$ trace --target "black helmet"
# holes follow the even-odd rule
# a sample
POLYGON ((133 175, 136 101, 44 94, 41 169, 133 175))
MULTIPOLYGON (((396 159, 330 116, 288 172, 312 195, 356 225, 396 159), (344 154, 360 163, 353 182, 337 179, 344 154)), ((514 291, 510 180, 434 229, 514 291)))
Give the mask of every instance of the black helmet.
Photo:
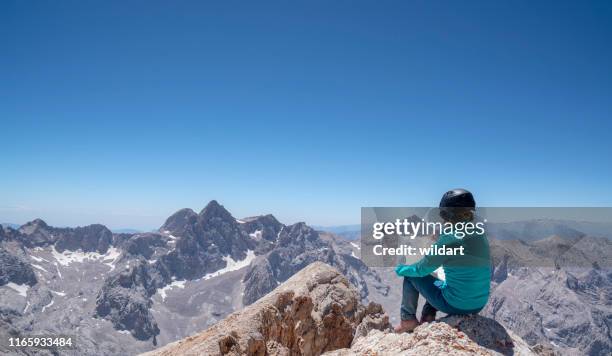
POLYGON ((440 208, 455 208, 462 207, 475 208, 475 201, 472 193, 464 189, 454 189, 445 193, 442 198, 439 205, 440 208))

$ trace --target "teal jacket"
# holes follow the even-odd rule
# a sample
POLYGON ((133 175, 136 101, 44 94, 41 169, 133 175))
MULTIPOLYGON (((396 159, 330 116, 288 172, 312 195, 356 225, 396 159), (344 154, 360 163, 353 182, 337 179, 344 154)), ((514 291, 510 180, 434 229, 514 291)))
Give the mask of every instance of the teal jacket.
POLYGON ((445 276, 445 282, 435 284, 440 287, 444 298, 450 305, 458 309, 468 311, 480 309, 486 305, 489 295, 490 280, 491 272, 489 244, 485 235, 475 234, 459 239, 453 235, 441 235, 435 245, 453 248, 464 246, 464 255, 451 256, 437 255, 426 255, 419 262, 409 265, 397 265, 396 272, 397 276, 412 277, 423 277, 435 271, 438 267, 442 266, 445 276))

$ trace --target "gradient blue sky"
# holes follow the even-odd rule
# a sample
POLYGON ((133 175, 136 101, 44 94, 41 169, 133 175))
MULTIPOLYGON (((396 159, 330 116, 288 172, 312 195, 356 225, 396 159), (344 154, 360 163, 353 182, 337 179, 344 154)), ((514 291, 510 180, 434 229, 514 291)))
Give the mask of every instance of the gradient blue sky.
POLYGON ((435 206, 444 190, 458 186, 471 189, 482 206, 612 206, 610 133, 612 126, 612 2, 514 1, 453 2, 437 1, 23 1, 0 1, 0 131, 0 221, 22 223, 38 216, 55 225, 82 225, 97 222, 113 227, 156 228, 175 210, 188 206, 198 211, 211 199, 217 199, 237 217, 271 212, 286 223, 304 220, 319 225, 358 223, 360 206, 435 206))

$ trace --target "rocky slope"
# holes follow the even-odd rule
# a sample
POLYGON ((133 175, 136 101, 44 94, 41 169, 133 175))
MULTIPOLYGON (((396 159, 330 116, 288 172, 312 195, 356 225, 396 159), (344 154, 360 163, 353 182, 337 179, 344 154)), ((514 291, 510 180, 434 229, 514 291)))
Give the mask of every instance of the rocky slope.
POLYGON ((486 308, 481 314, 491 317, 515 332, 532 345, 538 343, 550 346, 563 354, 588 355, 608 355, 612 353, 612 344, 610 324, 612 317, 612 267, 610 259, 612 255, 612 243, 607 239, 583 236, 579 238, 571 237, 552 236, 533 242, 514 240, 508 241, 490 240, 494 266, 491 298, 486 308))
POLYGON ((284 227, 279 231, 273 248, 266 254, 257 258, 248 270, 243 281, 245 285, 245 293, 243 299, 245 305, 251 304, 301 269, 313 262, 320 261, 331 265, 342 271, 354 285, 358 286, 361 298, 364 299, 368 297, 368 278, 372 281, 372 285, 384 294, 387 287, 382 285, 377 275, 373 272, 360 260, 350 255, 338 253, 333 244, 321 238, 318 232, 303 223, 299 223, 284 227))
POLYGON ((489 355, 494 354, 534 355, 534 351, 518 337, 508 332, 493 320, 477 316, 462 318, 458 317, 446 318, 439 322, 422 325, 411 334, 393 334, 389 322, 380 305, 371 303, 367 306, 361 304, 358 290, 337 270, 326 264, 315 262, 297 273, 273 291, 247 308, 231 315, 203 332, 146 354, 150 356, 199 355, 367 355, 411 355, 434 354, 465 355, 489 355))
POLYGON ((150 350, 211 326, 219 320, 262 296, 311 262, 321 260, 333 264, 344 271, 351 280, 361 284, 360 298, 367 298, 373 293, 380 296, 385 293, 377 274, 313 230, 303 223, 285 226, 270 215, 236 219, 216 201, 212 201, 199 213, 185 208, 169 217, 157 233, 114 234, 101 225, 72 228, 55 228, 38 219, 16 229, 0 227, 0 319, 7 330, 19 334, 76 333, 79 337, 78 349, 71 352, 81 355, 112 354, 132 354, 150 350), (272 267, 260 277, 252 277, 261 262, 272 267), (302 258, 305 263, 295 263, 302 258))
POLYGON ((507 330, 494 320, 476 315, 463 317, 455 316, 443 318, 433 323, 427 323, 417 327, 413 333, 407 334, 398 334, 376 330, 372 330, 365 336, 355 338, 350 348, 325 353, 326 356, 381 355, 477 355, 553 355, 552 350, 541 346, 531 347, 519 337, 507 330))

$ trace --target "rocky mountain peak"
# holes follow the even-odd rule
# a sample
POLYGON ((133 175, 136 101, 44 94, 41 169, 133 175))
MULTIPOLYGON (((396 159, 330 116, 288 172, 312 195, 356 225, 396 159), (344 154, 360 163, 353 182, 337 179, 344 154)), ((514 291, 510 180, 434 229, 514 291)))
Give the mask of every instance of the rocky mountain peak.
POLYGON ((211 200, 201 211, 199 214, 199 218, 203 221, 206 221, 210 219, 217 218, 225 220, 236 220, 232 217, 231 213, 215 200, 211 200))
POLYGON ((93 224, 82 227, 77 227, 73 229, 64 229, 59 232, 59 236, 55 244, 58 251, 70 250, 72 251, 81 250, 84 252, 97 252, 103 254, 107 252, 113 240, 113 234, 106 226, 99 224, 93 224))
POLYGON ((51 244, 55 241, 56 237, 53 233, 53 228, 48 226, 42 219, 36 219, 21 226, 17 231, 18 239, 21 240, 24 245, 30 247, 39 246, 43 246, 51 244))
POLYGON ((240 220, 242 226, 251 237, 257 240, 263 240, 271 242, 276 242, 280 232, 285 226, 277 220, 272 214, 268 214, 252 217, 244 218, 240 220))
POLYGON ((305 222, 299 222, 292 225, 285 227, 280 233, 278 237, 278 246, 298 245, 303 247, 307 246, 311 246, 313 247, 322 245, 322 242, 317 231, 304 223, 305 222))
POLYGON ((26 234, 30 234, 34 232, 39 229, 48 229, 49 227, 46 223, 46 222, 41 219, 37 218, 19 227, 18 231, 21 233, 26 234))
POLYGON ((173 232, 179 233, 185 230, 186 227, 194 224, 198 216, 199 215, 189 208, 185 208, 179 210, 166 219, 165 223, 160 227, 159 232, 173 232))

